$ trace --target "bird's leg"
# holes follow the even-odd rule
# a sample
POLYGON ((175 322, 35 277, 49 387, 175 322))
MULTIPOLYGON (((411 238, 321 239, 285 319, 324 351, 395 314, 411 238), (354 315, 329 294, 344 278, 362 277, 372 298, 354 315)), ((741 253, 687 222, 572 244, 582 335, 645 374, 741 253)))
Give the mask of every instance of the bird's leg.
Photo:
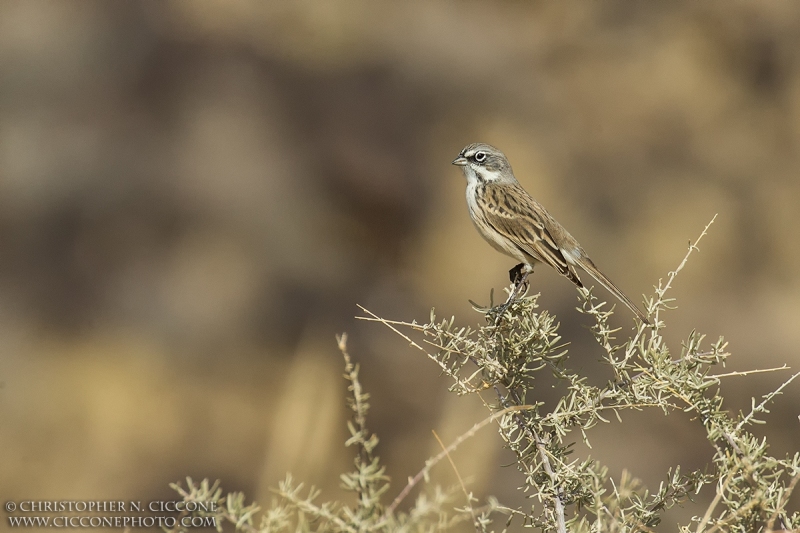
POLYGON ((517 277, 514 282, 514 287, 510 294, 506 304, 510 304, 514 300, 528 288, 527 278, 533 271, 532 267, 528 267, 528 265, 524 265, 520 273, 517 277))
POLYGON ((497 318, 497 325, 499 325, 501 317, 507 310, 516 298, 522 293, 524 293, 528 286, 527 281, 528 276, 533 272, 533 266, 525 263, 520 263, 510 270, 509 273, 510 278, 514 286, 507 299, 498 309, 497 318))
POLYGON ((516 265, 516 266, 509 270, 509 276, 510 280, 516 287, 520 279, 523 274, 523 270, 525 267, 525 263, 520 263, 516 265))

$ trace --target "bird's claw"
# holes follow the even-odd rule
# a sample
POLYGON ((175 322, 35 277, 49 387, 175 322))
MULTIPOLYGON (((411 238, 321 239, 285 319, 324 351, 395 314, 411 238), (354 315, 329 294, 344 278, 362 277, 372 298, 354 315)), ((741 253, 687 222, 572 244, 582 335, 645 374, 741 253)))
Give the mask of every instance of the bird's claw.
POLYGON ((528 289, 529 285, 527 279, 532 270, 526 269, 525 263, 520 263, 509 271, 509 275, 514 285, 506 301, 496 308, 496 315, 495 326, 499 326, 505 313, 520 294, 524 294, 528 289))
POLYGON ((509 270, 509 279, 516 287, 523 275, 523 270, 525 267, 525 263, 520 263, 516 265, 516 266, 509 270))

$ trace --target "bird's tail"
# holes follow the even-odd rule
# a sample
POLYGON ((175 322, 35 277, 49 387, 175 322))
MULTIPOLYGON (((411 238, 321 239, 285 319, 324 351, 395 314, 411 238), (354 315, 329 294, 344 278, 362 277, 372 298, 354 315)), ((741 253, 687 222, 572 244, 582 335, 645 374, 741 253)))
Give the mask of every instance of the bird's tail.
POLYGON ((607 290, 615 296, 631 310, 641 320, 648 325, 652 324, 648 318, 635 304, 598 269, 588 257, 583 257, 578 264, 600 284, 607 290))

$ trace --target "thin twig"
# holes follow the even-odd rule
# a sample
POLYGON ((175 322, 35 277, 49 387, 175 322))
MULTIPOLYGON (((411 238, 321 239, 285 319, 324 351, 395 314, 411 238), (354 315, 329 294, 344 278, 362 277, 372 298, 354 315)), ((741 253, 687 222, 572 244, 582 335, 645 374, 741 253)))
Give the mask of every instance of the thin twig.
MULTIPOLYGON (((685 266, 691 253, 695 250, 699 250, 698 245, 702 238, 707 234, 708 230, 719 214, 715 214, 706 226, 694 243, 690 243, 689 248, 685 256, 677 268, 669 273, 667 283, 663 287, 659 287, 656 291, 658 295, 658 300, 657 304, 664 304, 663 296, 671 287, 671 285, 677 275, 685 266)), ((655 315, 654 324, 658 325, 659 313, 662 305, 657 305, 655 309, 655 315)))
POLYGON ((762 397, 765 399, 757 406, 754 406, 751 410, 737 425, 735 429, 738 432, 755 417, 756 413, 762 412, 768 403, 769 403, 777 396, 781 394, 782 390, 786 387, 800 375, 800 372, 793 375, 780 386, 772 392, 762 397))
MULTIPOLYGON (((353 364, 347 348, 347 334, 343 333, 336 336, 338 347, 345 361, 345 367, 346 377, 350 383, 348 388, 352 393, 353 398, 351 406, 354 413, 353 418, 361 439, 356 441, 358 445, 358 458, 357 466, 359 470, 372 463, 373 459, 372 452, 367 448, 367 443, 370 437, 366 425, 366 418, 365 413, 369 407, 364 404, 364 396, 360 382, 358 379, 359 366, 353 364)), ((364 502, 364 486, 361 483, 356 490, 359 503, 364 502)))
POLYGON ((758 369, 743 371, 737 371, 723 374, 709 375, 709 378, 717 379, 721 378, 737 376, 746 376, 752 374, 771 372, 791 369, 788 365, 784 364, 784 365, 780 367, 776 367, 765 369, 758 369))
POLYGON ((428 352, 421 346, 394 326, 397 325, 409 325, 411 324, 387 320, 382 318, 360 305, 357 305, 360 309, 372 317, 356 317, 357 319, 382 323, 405 340, 412 346, 425 353, 427 357, 435 362, 441 368, 444 373, 454 379, 465 391, 475 389, 470 383, 464 383, 447 365, 428 352))
POLYGON ((455 464, 440 438, 434 429, 432 432, 437 441, 440 445, 448 460, 458 480, 467 502, 467 506, 470 512, 476 531, 480 531, 479 527, 472 505, 472 497, 467 491, 463 480, 455 464))
POLYGON ((783 495, 782 501, 777 505, 775 510, 768 520, 767 527, 767 532, 770 533, 773 531, 775 520, 778 518, 779 512, 788 502, 795 488, 800 480, 800 472, 798 472, 792 479, 789 485, 783 495))
POLYGON ((716 495, 707 509, 702 519, 697 528, 696 533, 702 533, 710 520, 715 509, 721 500, 726 490, 740 466, 737 464, 728 475, 720 488, 716 491, 716 495))
POLYGON ((544 469, 550 478, 555 487, 554 505, 558 528, 558 533, 567 533, 565 518, 564 507, 560 492, 560 488, 556 485, 557 478, 549 460, 549 455, 544 445, 538 437, 535 431, 531 429, 535 440, 535 444, 540 455, 544 469))
POLYGON ((521 406, 513 406, 506 408, 491 415, 480 422, 476 423, 472 428, 460 436, 443 451, 426 461, 425 465, 413 478, 409 478, 408 483, 393 501, 387 508, 381 521, 383 521, 393 514, 397 507, 416 485, 425 477, 432 467, 442 460, 449 453, 453 451, 462 443, 473 436, 477 431, 506 414, 510 412, 529 410, 534 408, 534 406, 525 405, 521 406))
MULTIPOLYGON (((554 491, 553 499, 554 511, 556 516, 557 528, 558 533, 567 533, 565 518, 565 513, 561 490, 557 482, 557 477, 550 462, 550 455, 535 429, 526 424, 524 419, 518 415, 514 415, 518 425, 524 432, 528 433, 530 439, 534 444, 539 454, 542 465, 552 484, 554 491)), ((514 390, 511 389, 508 383, 504 383, 505 388, 517 404, 522 404, 521 400, 514 390)), ((496 389, 500 401, 503 403, 508 400, 496 389)))
POLYGON ((748 503, 741 507, 734 513, 730 515, 726 518, 717 522, 714 526, 709 529, 707 533, 714 533, 717 531, 722 531, 722 527, 739 517, 747 513, 762 502, 763 492, 761 491, 757 491, 752 499, 748 503))

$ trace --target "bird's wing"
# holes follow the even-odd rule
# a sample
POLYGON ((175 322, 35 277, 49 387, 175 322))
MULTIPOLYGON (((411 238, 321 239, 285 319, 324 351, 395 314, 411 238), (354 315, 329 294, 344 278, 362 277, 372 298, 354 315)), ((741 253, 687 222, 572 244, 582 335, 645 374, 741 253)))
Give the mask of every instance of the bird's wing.
POLYGON ((486 223, 526 254, 541 262, 546 263, 578 285, 583 286, 562 252, 564 235, 573 240, 542 206, 518 185, 489 185, 482 198, 483 210, 486 223))
POLYGON ((551 266, 578 286, 584 286, 576 274, 574 264, 579 266, 635 313, 645 324, 650 324, 649 319, 631 300, 598 269, 573 237, 534 199, 518 185, 495 185, 487 188, 483 198, 483 209, 486 222, 499 233, 528 255, 551 266), (565 253, 570 254, 568 262, 565 253))

